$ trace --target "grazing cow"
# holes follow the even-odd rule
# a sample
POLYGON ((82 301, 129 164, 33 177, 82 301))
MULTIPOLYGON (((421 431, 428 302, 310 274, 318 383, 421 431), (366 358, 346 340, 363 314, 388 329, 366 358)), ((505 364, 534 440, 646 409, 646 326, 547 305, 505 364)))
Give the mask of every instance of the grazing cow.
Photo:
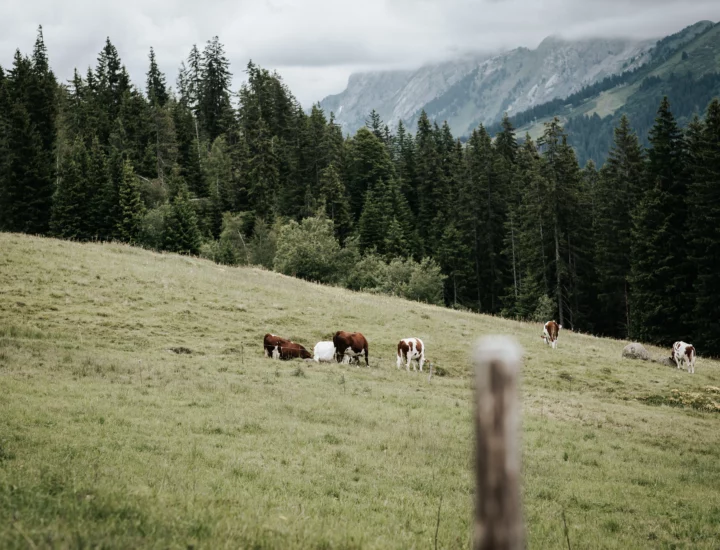
POLYGON ((405 362, 407 371, 409 372, 410 363, 414 361, 412 370, 417 371, 415 363, 418 363, 420 372, 422 372, 425 359, 425 351, 424 344, 420 338, 407 338, 402 340, 398 343, 397 350, 397 368, 400 369, 404 361, 405 362))
POLYGON ((562 330, 562 325, 557 324, 554 320, 545 323, 543 331, 542 339, 544 339, 546 344, 551 345, 553 349, 556 349, 558 336, 561 328, 562 330))
POLYGON ((264 338, 264 348, 265 356, 275 359, 289 360, 294 358, 311 359, 312 355, 301 345, 284 338, 271 334, 266 334, 264 338))
POLYGON ((359 357, 364 351, 366 366, 369 367, 368 354, 368 343, 365 337, 359 332, 353 333, 342 331, 337 331, 333 337, 333 343, 336 349, 336 360, 340 363, 348 363, 353 360, 357 362, 359 368, 359 357))
POLYGON ((696 356, 696 351, 693 345, 686 343, 682 341, 674 342, 671 355, 671 359, 675 361, 677 368, 680 369, 683 362, 687 367, 688 373, 694 373, 694 368, 696 356))
POLYGON ((335 344, 331 341, 321 341, 316 344, 314 348, 314 357, 315 362, 333 362, 335 359, 335 344))

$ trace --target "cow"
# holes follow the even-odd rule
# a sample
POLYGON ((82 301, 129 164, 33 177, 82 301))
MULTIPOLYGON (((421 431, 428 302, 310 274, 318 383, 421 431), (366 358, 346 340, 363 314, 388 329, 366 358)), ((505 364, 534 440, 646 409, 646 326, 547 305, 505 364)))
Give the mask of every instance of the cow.
POLYGON ((670 359, 674 361, 678 369, 680 369, 683 362, 687 367, 688 373, 694 373, 694 368, 696 356, 696 351, 693 345, 681 341, 673 343, 673 346, 670 359))
POLYGON ((313 357, 316 362, 333 362, 335 359, 335 344, 331 341, 321 341, 316 344, 314 348, 314 353, 313 357))
POLYGON ((425 359, 425 349, 424 344, 420 338, 407 338, 402 340, 398 343, 397 350, 397 368, 400 369, 405 361, 406 369, 409 372, 410 363, 413 362, 413 370, 417 371, 415 363, 418 363, 420 372, 422 372, 425 359))
POLYGON ((265 357, 269 357, 273 359, 278 359, 287 360, 295 358, 311 359, 312 355, 301 345, 284 338, 271 334, 266 334, 264 338, 264 349, 265 357))
POLYGON ((337 331, 333 337, 333 343, 335 347, 336 359, 338 363, 348 363, 353 360, 357 362, 359 368, 359 356, 364 352, 366 366, 369 367, 368 354, 368 343, 365 337, 359 332, 352 333, 343 331, 337 331))
POLYGON ((541 337, 545 342, 546 344, 551 345, 553 349, 556 349, 558 336, 561 328, 562 330, 562 325, 557 324, 554 320, 545 323, 543 331, 543 335, 541 337))

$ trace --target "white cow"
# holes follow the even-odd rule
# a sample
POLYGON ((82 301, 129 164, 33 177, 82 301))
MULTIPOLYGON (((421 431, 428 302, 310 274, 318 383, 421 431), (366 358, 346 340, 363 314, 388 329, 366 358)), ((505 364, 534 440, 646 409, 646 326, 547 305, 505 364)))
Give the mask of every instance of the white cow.
POLYGON ((683 362, 687 367, 688 373, 694 373, 694 368, 696 356, 696 351, 693 345, 680 341, 679 341, 674 343, 672 350, 671 359, 675 361, 677 368, 680 369, 683 362))
POLYGON ((321 341, 316 344, 314 348, 314 355, 313 359, 317 362, 335 362, 335 351, 336 349, 334 343, 331 341, 321 341))
MULTIPOLYGON (((410 363, 414 361, 419 364, 419 370, 422 372, 425 359, 425 349, 424 344, 420 338, 407 338, 402 340, 398 343, 397 354, 397 368, 400 369, 405 361, 406 369, 409 372, 410 363)), ((415 364, 413 364, 413 370, 417 371, 415 364)))

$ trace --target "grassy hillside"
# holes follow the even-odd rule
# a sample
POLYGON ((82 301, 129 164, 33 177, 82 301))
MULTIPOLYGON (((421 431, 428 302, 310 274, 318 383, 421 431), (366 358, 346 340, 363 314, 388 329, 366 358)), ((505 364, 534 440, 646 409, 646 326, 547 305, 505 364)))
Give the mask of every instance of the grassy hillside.
POLYGON ((311 284, 256 269, 225 268, 198 259, 152 253, 120 245, 79 244, 0 233, 0 547, 317 548, 432 548, 437 526, 437 548, 468 548, 472 502, 470 388, 467 354, 476 338, 489 332, 515 335, 526 351, 523 373, 523 500, 530 548, 564 548, 562 514, 565 510, 572 548, 716 548, 720 526, 720 413, 706 411, 720 400, 720 364, 699 358, 694 376, 657 364, 620 360, 622 342, 563 332, 554 352, 539 339, 541 327, 311 284), (338 329, 361 330, 370 341, 371 368, 270 361, 262 356, 262 334, 273 331, 311 346, 338 329), (394 344, 406 335, 424 338, 430 358, 449 374, 431 379, 394 368, 394 344))
POLYGON ((684 41, 677 43, 669 38, 658 44, 654 60, 622 84, 604 91, 577 104, 567 104, 559 107, 551 113, 519 127, 518 135, 528 134, 535 140, 543 134, 544 124, 557 115, 569 129, 571 142, 576 148, 582 165, 589 158, 603 163, 612 140, 613 130, 622 114, 626 114, 643 141, 647 144, 647 133, 653 122, 657 108, 663 96, 667 95, 670 99, 674 114, 684 126, 695 114, 702 115, 710 100, 720 92, 720 25, 706 22, 689 28, 682 33, 684 41), (583 122, 583 117, 600 117, 595 121, 583 122))

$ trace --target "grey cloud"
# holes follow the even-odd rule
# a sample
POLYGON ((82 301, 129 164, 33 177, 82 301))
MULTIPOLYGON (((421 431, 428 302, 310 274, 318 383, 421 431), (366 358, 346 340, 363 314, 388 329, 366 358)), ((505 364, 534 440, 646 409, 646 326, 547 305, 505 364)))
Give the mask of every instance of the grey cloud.
POLYGON ((53 67, 59 78, 69 79, 75 66, 83 72, 94 63, 107 35, 111 38, 137 85, 143 85, 149 47, 153 46, 171 85, 175 81, 177 69, 194 42, 200 46, 217 34, 226 47, 235 75, 235 87, 240 85, 248 59, 280 72, 304 105, 342 89, 351 71, 411 67, 472 51, 492 51, 520 46, 534 47, 546 36, 552 34, 573 38, 588 36, 632 36, 640 38, 660 37, 702 19, 718 19, 720 8, 715 0, 508 0, 276 0, 127 0, 123 3, 97 0, 11 0, 0 3, 0 65, 9 66, 15 48, 30 52, 38 23, 43 25, 53 67))

